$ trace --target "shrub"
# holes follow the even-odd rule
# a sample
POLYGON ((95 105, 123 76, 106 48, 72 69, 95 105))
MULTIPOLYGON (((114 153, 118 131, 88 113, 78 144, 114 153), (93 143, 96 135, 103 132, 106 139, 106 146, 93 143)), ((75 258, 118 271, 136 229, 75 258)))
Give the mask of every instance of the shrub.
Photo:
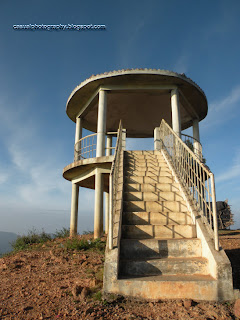
POLYGON ((101 301, 102 299, 102 292, 100 291, 97 292, 93 294, 93 299, 96 300, 101 301))
POLYGON ((56 232, 54 234, 54 238, 66 238, 70 236, 70 229, 68 228, 63 227, 61 230, 56 230, 56 232))
POLYGON ((92 231, 83 231, 83 235, 93 235, 95 233, 92 231))
POLYGON ((36 233, 38 232, 34 229, 30 231, 29 231, 27 235, 19 236, 16 240, 11 243, 11 245, 14 251, 24 250, 24 249, 28 248, 33 244, 41 244, 46 242, 52 239, 51 236, 44 231, 40 232, 42 233, 36 233))
POLYGON ((81 239, 76 237, 67 240, 64 245, 67 249, 78 250, 83 250, 96 249, 101 252, 104 252, 105 246, 105 242, 100 240, 101 239, 94 239, 96 240, 90 239, 91 240, 81 239))

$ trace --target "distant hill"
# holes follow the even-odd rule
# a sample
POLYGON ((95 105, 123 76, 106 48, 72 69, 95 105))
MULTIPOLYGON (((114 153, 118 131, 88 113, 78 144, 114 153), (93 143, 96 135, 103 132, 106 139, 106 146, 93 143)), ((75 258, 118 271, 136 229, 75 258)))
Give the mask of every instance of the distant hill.
POLYGON ((8 252, 12 250, 10 243, 11 242, 17 239, 18 235, 14 233, 10 232, 6 232, 0 231, 0 254, 3 254, 8 252))

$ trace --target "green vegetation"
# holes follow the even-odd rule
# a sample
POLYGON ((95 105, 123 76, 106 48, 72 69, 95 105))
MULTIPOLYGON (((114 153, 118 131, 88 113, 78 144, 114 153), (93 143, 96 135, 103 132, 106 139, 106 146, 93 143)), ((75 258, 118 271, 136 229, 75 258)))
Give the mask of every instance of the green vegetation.
POLYGON ((23 250, 28 248, 33 244, 42 244, 52 239, 51 236, 44 231, 43 231, 40 233, 39 233, 34 229, 30 231, 29 231, 27 235, 19 236, 16 240, 11 243, 11 245, 14 251, 16 251, 23 250))
POLYGON ((102 301, 102 291, 98 291, 92 295, 92 297, 93 299, 98 301, 102 301))
POLYGON ((85 250, 94 249, 100 252, 104 253, 105 247, 105 241, 101 241, 101 239, 91 239, 87 240, 85 239, 81 239, 76 237, 67 240, 64 245, 65 248, 75 250, 85 250))
POLYGON ((218 231, 219 235, 233 235, 239 233, 240 233, 240 229, 233 230, 229 230, 225 229, 226 230, 220 230, 218 231))
POLYGON ((92 231, 83 231, 83 235, 93 235, 95 233, 92 231))
POLYGON ((70 229, 68 228, 63 227, 61 230, 56 230, 56 232, 54 234, 54 238, 66 238, 70 236, 70 229))
MULTIPOLYGON (((104 253, 105 247, 105 241, 101 241, 101 239, 88 239, 90 240, 80 238, 77 236, 73 238, 69 238, 69 229, 65 228, 60 229, 62 230, 57 230, 52 237, 49 233, 48 235, 43 229, 42 232, 38 232, 34 229, 29 231, 27 235, 19 236, 16 240, 11 243, 12 249, 13 247, 13 252, 33 248, 32 244, 33 245, 37 245, 41 246, 48 241, 58 238, 67 239, 61 245, 63 248, 71 250, 96 250, 101 253, 104 253)), ((82 234, 88 235, 93 232, 87 231, 82 234)), ((35 248, 39 246, 34 246, 35 248)))
POLYGON ((98 270, 99 271, 95 273, 95 277, 97 280, 102 282, 103 280, 103 274, 104 270, 105 269, 101 268, 98 270))

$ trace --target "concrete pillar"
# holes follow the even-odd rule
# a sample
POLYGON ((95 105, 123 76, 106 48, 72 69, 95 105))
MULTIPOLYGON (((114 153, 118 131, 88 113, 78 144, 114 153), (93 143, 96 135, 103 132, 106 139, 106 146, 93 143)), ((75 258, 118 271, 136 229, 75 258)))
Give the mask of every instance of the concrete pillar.
POLYGON ((95 203, 94 222, 94 238, 100 238, 103 232, 103 191, 104 187, 103 182, 103 174, 97 170, 95 174, 95 203))
POLYGON ((172 128, 179 137, 181 137, 181 122, 180 109, 179 98, 179 94, 177 89, 173 89, 172 91, 171 89, 171 100, 172 118, 172 128))
POLYGON ((78 214, 78 202, 79 190, 79 186, 75 184, 72 181, 72 193, 71 206, 71 210, 70 227, 70 235, 71 237, 76 235, 77 233, 78 214))
POLYGON ((198 119, 194 119, 193 122, 193 138, 197 140, 198 141, 194 141, 193 145, 194 149, 194 153, 201 159, 202 157, 202 153, 200 141, 199 124, 199 123, 198 119))
POLYGON ((98 114, 97 133, 97 140, 96 157, 104 156, 105 154, 105 142, 106 128, 106 124, 107 104, 107 95, 106 91, 102 90, 100 90, 99 95, 98 114))
POLYGON ((112 155, 112 148, 111 150, 112 144, 112 137, 111 135, 107 135, 107 142, 106 149, 107 147, 106 152, 106 156, 108 156, 112 155))
POLYGON ((158 127, 157 126, 154 130, 154 150, 159 150, 161 149, 160 138, 160 128, 158 127))
MULTIPOLYGON (((75 145, 82 137, 82 119, 78 117, 76 118, 76 122, 75 139, 75 145)), ((80 154, 79 156, 80 148, 81 148, 79 144, 78 143, 75 147, 74 152, 74 161, 76 161, 80 160, 80 154)))
POLYGON ((105 192, 105 234, 108 234, 109 224, 109 193, 107 192, 105 192))
POLYGON ((76 124, 75 139, 75 143, 82 138, 82 119, 79 117, 77 117, 76 120, 76 124))
MULTIPOLYGON (((70 236, 75 236, 77 233, 78 213, 78 204, 79 190, 79 186, 76 184, 72 183, 72 189, 71 208, 70 228, 70 236)), ((82 121, 80 117, 76 118, 76 124, 75 139, 75 143, 82 138, 82 121)), ((77 161, 79 157, 78 156, 78 149, 79 148, 75 149, 74 160, 75 161, 77 161)))

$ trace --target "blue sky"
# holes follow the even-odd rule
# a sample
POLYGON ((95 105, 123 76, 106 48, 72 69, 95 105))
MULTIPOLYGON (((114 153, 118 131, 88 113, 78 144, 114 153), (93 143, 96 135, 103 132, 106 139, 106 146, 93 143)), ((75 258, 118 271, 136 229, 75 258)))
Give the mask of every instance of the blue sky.
MULTIPOLYGON (((33 227, 51 232, 69 226, 70 210, 71 184, 62 178, 62 168, 72 162, 75 128, 74 123, 66 116, 65 109, 66 102, 72 90, 81 82, 93 74, 126 68, 155 68, 170 70, 185 74, 196 82, 205 92, 209 102, 209 113, 205 120, 200 123, 200 134, 203 147, 203 153, 211 170, 215 173, 217 196, 218 200, 229 199, 236 222, 235 227, 240 228, 240 129, 239 125, 240 111, 240 81, 239 77, 240 65, 240 22, 239 18, 240 4, 239 0, 223 1, 218 0, 206 1, 163 1, 159 0, 137 1, 72 1, 53 0, 31 1, 1 0, 0 5, 0 37, 1 41, 0 60, 0 230, 24 233, 33 227), (102 31, 14 31, 13 24, 105 24, 107 29, 102 31)), ((94 192, 81 189, 79 197, 79 231, 92 230, 94 192)), ((134 148, 145 147, 148 142, 137 142, 129 141, 128 146, 134 148)))

